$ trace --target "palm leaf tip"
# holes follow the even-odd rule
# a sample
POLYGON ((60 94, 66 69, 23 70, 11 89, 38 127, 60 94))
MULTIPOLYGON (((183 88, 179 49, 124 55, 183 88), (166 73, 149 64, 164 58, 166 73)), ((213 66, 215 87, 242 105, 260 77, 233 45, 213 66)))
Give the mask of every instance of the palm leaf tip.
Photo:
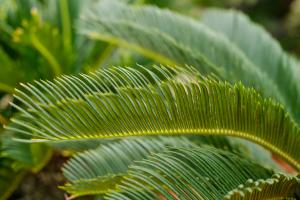
POLYGON ((295 200, 300 198, 300 181, 297 177, 293 177, 281 174, 275 174, 270 178, 265 180, 259 179, 261 180, 254 181, 250 178, 245 184, 241 185, 237 188, 227 193, 224 197, 225 200, 250 200, 255 199, 259 200, 270 199, 286 199, 295 200))
POLYGON ((264 146, 283 157, 300 170, 300 157, 299 153, 300 135, 299 128, 284 110, 281 105, 270 100, 262 98, 254 89, 246 88, 241 84, 232 84, 204 77, 196 79, 188 79, 184 81, 175 74, 182 73, 187 73, 192 76, 194 75, 180 68, 174 69, 161 67, 144 71, 147 75, 141 77, 139 71, 131 68, 119 70, 99 71, 97 75, 85 76, 80 81, 70 82, 76 78, 72 76, 66 76, 54 82, 39 82, 38 86, 29 85, 17 95, 18 99, 24 103, 24 108, 17 107, 22 113, 21 117, 15 120, 8 128, 23 134, 31 135, 33 139, 40 139, 57 141, 62 140, 78 140, 90 138, 113 138, 133 136, 158 135, 202 134, 215 135, 227 135, 240 137, 248 139, 264 146), (99 75, 105 78, 99 79, 99 75))

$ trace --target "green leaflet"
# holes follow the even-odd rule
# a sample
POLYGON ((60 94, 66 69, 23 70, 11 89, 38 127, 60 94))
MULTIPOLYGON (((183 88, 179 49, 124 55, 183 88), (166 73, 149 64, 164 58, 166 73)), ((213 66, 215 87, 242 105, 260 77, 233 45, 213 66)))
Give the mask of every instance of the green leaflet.
POLYGON ((224 194, 236 187, 241 183, 250 178, 266 178, 270 176, 272 172, 237 156, 233 154, 212 148, 206 147, 202 148, 198 147, 190 148, 179 147, 177 148, 170 148, 161 153, 155 154, 130 166, 127 178, 117 187, 118 192, 113 191, 105 198, 110 200, 125 199, 171 199, 202 199, 206 200, 217 199, 223 199, 224 194))
POLYGON ((70 194, 72 194, 72 198, 85 195, 95 195, 104 194, 108 192, 109 191, 116 190, 117 185, 121 183, 121 182, 124 178, 125 174, 107 174, 109 175, 105 175, 91 179, 84 179, 72 182, 73 183, 68 183, 61 187, 59 188, 63 189, 70 194))
POLYGON ((234 83, 241 80, 246 86, 253 86, 266 97, 273 97, 281 102, 290 97, 278 90, 278 86, 281 82, 275 82, 269 77, 267 73, 252 63, 250 59, 224 36, 213 31, 206 26, 190 18, 173 13, 167 10, 163 10, 148 6, 130 6, 113 1, 106 1, 104 0, 92 8, 90 12, 84 15, 81 20, 78 28, 80 32, 92 38, 106 41, 118 45, 127 47, 140 53, 145 56, 152 58, 156 62, 169 65, 182 65, 187 64, 193 66, 203 74, 213 73, 224 79, 234 83))
MULTIPOLYGON (((49 82, 38 82, 36 86, 28 84, 24 86, 24 91, 18 91, 16 98, 25 104, 23 109, 15 105, 22 113, 22 117, 11 120, 15 123, 10 124, 7 128, 22 134, 32 135, 32 141, 46 141, 79 140, 91 138, 116 138, 132 136, 159 135, 182 135, 192 134, 215 135, 226 135, 240 137, 250 140, 262 145, 283 157, 299 170, 300 168, 300 158, 299 149, 300 137, 299 128, 284 111, 281 105, 275 103, 269 99, 264 99, 253 89, 246 88, 241 84, 230 85, 229 83, 214 80, 209 78, 182 80, 167 74, 176 73, 169 68, 163 68, 160 72, 166 80, 161 82, 157 76, 143 68, 149 76, 140 76, 140 71, 130 68, 122 69, 122 73, 115 68, 107 71, 99 71, 97 76, 93 74, 82 76, 83 78, 78 80, 73 76, 65 76, 59 80, 55 80, 56 84, 49 82), (99 83, 99 80, 106 80, 105 77, 116 77, 110 81, 110 88, 105 91, 104 87, 109 85, 99 83), (151 80, 156 80, 156 84, 150 84, 151 80), (137 80, 145 82, 132 84, 137 80), (126 85, 120 80, 128 80, 126 85), (104 76, 107 72, 111 75, 104 76)), ((190 73, 178 68, 176 72, 190 73)))
POLYGON ((254 64, 262 71, 264 71, 273 82, 277 84, 278 89, 283 95, 282 103, 283 103, 289 113, 300 123, 300 80, 298 76, 300 73, 300 62, 291 56, 285 53, 278 42, 272 38, 273 37, 260 26, 250 21, 248 17, 241 13, 236 11, 228 11, 219 9, 209 9, 203 13, 202 21, 209 27, 216 31, 222 33, 240 49, 249 59, 254 64))
POLYGON ((243 185, 239 185, 237 189, 232 190, 225 195, 224 199, 227 200, 266 200, 271 199, 284 200, 288 199, 293 200, 299 199, 300 195, 300 181, 297 177, 293 177, 281 174, 274 174, 271 178, 264 180, 260 179, 256 181, 250 179, 243 185))

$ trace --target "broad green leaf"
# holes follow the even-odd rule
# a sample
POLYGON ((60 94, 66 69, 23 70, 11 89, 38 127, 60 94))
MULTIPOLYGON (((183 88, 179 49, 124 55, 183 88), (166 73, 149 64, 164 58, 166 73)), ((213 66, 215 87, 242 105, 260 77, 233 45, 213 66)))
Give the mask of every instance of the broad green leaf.
POLYGON ((205 147, 183 148, 185 147, 174 147, 168 149, 163 152, 154 154, 143 160, 136 163, 129 167, 128 175, 122 183, 117 187, 117 191, 113 191, 105 198, 110 200, 123 199, 179 199, 183 200, 188 199, 201 199, 206 200, 217 199, 222 199, 225 194, 250 178, 254 179, 259 178, 269 178, 272 172, 247 160, 230 153, 213 148, 205 147))
POLYGON ((268 200, 272 199, 281 200, 294 200, 299 199, 300 195, 300 179, 296 177, 293 177, 281 174, 275 174, 270 178, 265 180, 261 179, 254 181, 250 179, 244 184, 239 185, 238 188, 232 190, 225 195, 224 199, 227 200, 268 200))
POLYGON ((300 80, 298 75, 300 74, 300 63, 298 60, 287 54, 283 51, 279 43, 268 33, 260 26, 250 21, 248 17, 239 12, 217 9, 210 9, 204 12, 202 20, 208 27, 223 34, 241 50, 249 59, 254 64, 262 71, 266 73, 271 80, 276 84, 278 89, 283 95, 282 103, 286 107, 288 112, 300 123, 300 80))
POLYGON ((52 141, 75 140, 98 138, 116 138, 132 136, 161 135, 187 135, 191 134, 210 135, 225 135, 245 138, 262 145, 285 159, 296 168, 300 170, 300 156, 299 152, 300 134, 299 128, 285 111, 281 105, 269 99, 263 99, 253 88, 246 88, 241 84, 232 85, 228 83, 203 77, 199 79, 191 78, 180 79, 173 73, 187 73, 189 78, 191 73, 179 68, 174 71, 169 68, 162 68, 160 72, 165 81, 161 81, 153 72, 144 68, 137 70, 130 68, 114 68, 112 69, 99 71, 95 74, 78 76, 64 76, 52 82, 37 82, 36 86, 26 84, 23 91, 17 91, 16 98, 23 102, 23 108, 15 105, 22 113, 21 118, 14 118, 8 128, 22 134, 32 135, 31 141, 52 141), (145 70, 146 75, 142 75, 140 70, 145 70))

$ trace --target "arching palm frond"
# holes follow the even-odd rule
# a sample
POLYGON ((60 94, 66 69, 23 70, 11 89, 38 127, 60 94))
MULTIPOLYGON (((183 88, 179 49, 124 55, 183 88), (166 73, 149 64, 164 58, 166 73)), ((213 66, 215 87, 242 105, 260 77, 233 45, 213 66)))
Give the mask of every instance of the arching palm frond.
POLYGON ((289 113, 291 113, 298 123, 300 123, 300 80, 298 76, 300 73, 300 62, 291 56, 284 52, 279 43, 267 32, 260 26, 250 21, 250 19, 245 15, 237 11, 216 9, 209 9, 204 12, 202 20, 207 26, 223 34, 239 48, 260 70, 266 72, 271 79, 276 83, 281 93, 285 93, 283 102, 289 113))
POLYGON ((296 177, 293 177, 281 174, 274 174, 271 178, 264 180, 260 179, 256 181, 251 180, 253 179, 248 180, 245 184, 241 184, 238 188, 231 191, 225 196, 224 200, 254 200, 252 199, 261 200, 276 199, 281 200, 285 200, 287 199, 292 200, 296 200, 300 198, 300 179, 296 177))
POLYGON ((106 198, 110 200, 129 199, 166 199, 171 200, 182 199, 202 199, 206 200, 217 199, 222 199, 226 193, 236 187, 242 182, 244 182, 251 177, 253 179, 270 177, 272 172, 261 167, 231 153, 207 147, 204 148, 198 147, 191 148, 179 147, 169 148, 163 152, 155 154, 142 161, 140 161, 129 167, 128 175, 122 183, 117 187, 116 191, 111 192, 106 198))
MULTIPOLYGON (((167 79, 161 82, 156 78, 157 83, 141 87, 129 86, 119 87, 113 81, 109 90, 100 89, 103 85, 95 86, 99 80, 98 76, 90 75, 85 75, 85 80, 81 79, 76 81, 76 77, 66 76, 55 84, 48 82, 38 82, 37 86, 25 85, 25 91, 18 91, 17 98, 24 103, 24 108, 17 107, 22 113, 22 117, 11 120, 15 123, 10 124, 8 128, 17 132, 33 136, 31 141, 44 141, 77 140, 91 138, 115 138, 132 136, 196 134, 211 135, 227 135, 240 137, 248 139, 264 146, 288 160, 296 168, 300 169, 299 145, 300 139, 300 129, 285 112, 281 105, 275 103, 269 99, 264 99, 253 89, 246 88, 241 84, 231 85, 225 82, 218 81, 208 78, 185 80, 167 79), (55 94, 52 90, 45 94, 40 91, 47 92, 46 87, 52 84, 55 89, 55 94), (67 80, 74 80, 72 84, 67 80)), ((118 70, 98 71, 99 76, 111 72, 114 76, 119 75, 131 83, 138 77, 138 70, 124 69, 121 75, 118 70)), ((170 68, 165 68, 165 72, 169 72, 170 68)), ((153 76, 144 78, 153 80, 153 76)), ((151 70, 146 72, 151 75, 151 70)))
MULTIPOLYGON (((92 10, 81 18, 79 25, 78 31, 93 38, 110 42, 118 45, 127 47, 155 60, 157 62, 170 65, 181 65, 186 64, 194 66, 204 75, 211 72, 216 74, 222 78, 233 83, 240 81, 247 86, 253 86, 265 97, 272 97, 279 101, 293 113, 293 117, 299 116, 300 110, 297 104, 297 110, 290 103, 295 103, 300 91, 291 90, 296 83, 288 83, 295 81, 286 76, 274 79, 268 72, 260 67, 253 59, 231 42, 225 36, 214 31, 207 26, 190 18, 173 13, 167 10, 163 10, 149 6, 130 6, 114 1, 101 1, 97 6, 96 4, 92 10), (287 83, 289 88, 287 91, 281 82, 287 83)), ((282 69, 276 65, 281 63, 271 63, 275 73, 281 74, 282 69)), ((284 74, 290 74, 294 72, 289 68, 284 68, 288 71, 284 74)), ((267 51, 263 51, 262 57, 269 56, 267 51)), ((284 59, 282 62, 290 63, 291 60, 284 59)))

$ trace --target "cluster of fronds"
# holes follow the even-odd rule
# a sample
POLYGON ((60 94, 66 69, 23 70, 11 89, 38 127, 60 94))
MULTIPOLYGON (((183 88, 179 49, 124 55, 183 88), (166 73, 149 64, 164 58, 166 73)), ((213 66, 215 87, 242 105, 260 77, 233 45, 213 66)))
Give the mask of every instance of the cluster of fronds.
POLYGON ((247 151, 239 147, 251 148, 242 144, 236 145, 228 136, 239 137, 259 144, 281 157, 296 169, 300 171, 300 106, 300 80, 297 76, 300 72, 300 62, 282 51, 281 47, 261 28, 253 23, 242 14, 232 11, 210 10, 203 14, 203 23, 168 11, 146 6, 131 6, 119 2, 103 0, 92 8, 81 19, 78 26, 79 32, 89 37, 127 48, 163 65, 124 67, 110 67, 85 74, 60 76, 52 81, 43 80, 22 84, 15 92, 15 102, 11 104, 20 112, 6 128, 14 133, 15 139, 22 142, 36 143, 43 142, 54 147, 75 148, 97 147, 74 155, 63 167, 63 172, 69 183, 60 187, 75 197, 85 195, 98 195, 107 199, 246 199, 299 199, 300 178, 294 176, 278 174, 264 163, 253 160, 247 151))

